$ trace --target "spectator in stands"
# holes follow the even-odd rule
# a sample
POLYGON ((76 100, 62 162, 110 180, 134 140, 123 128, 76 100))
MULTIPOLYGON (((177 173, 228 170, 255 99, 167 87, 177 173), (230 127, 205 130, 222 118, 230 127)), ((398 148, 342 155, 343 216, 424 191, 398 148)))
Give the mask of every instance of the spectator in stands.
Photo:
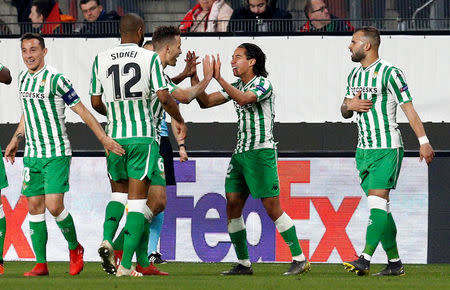
POLYGON ((330 13, 327 6, 323 0, 306 0, 304 11, 305 15, 308 20, 303 26, 300 30, 300 32, 343 32, 347 31, 351 32, 354 31, 354 28, 349 21, 342 20, 330 13))
POLYGON ((43 34, 50 34, 59 33, 61 29, 60 24, 61 21, 59 8, 59 4, 53 0, 35 0, 32 2, 31 11, 29 17, 32 23, 33 32, 37 32, 43 34), (59 23, 53 23, 57 21, 59 23))
POLYGON ((10 29, 6 23, 1 19, 0 20, 0 35, 11 35, 12 33, 10 29))
POLYGON ((120 15, 115 11, 106 12, 100 4, 99 0, 81 0, 80 5, 83 15, 85 19, 85 23, 79 32, 83 34, 119 34, 119 25, 120 15))
POLYGON ((16 7, 17 11, 17 19, 18 23, 21 23, 20 27, 21 31, 20 33, 22 34, 31 29, 27 29, 27 27, 31 21, 30 21, 29 17, 31 10, 32 0, 11 0, 11 4, 16 7))
POLYGON ((71 25, 65 25, 76 20, 76 19, 69 15, 62 14, 59 7, 59 3, 54 0, 33 0, 29 17, 32 23, 32 31, 37 32, 41 34, 56 34, 65 32, 70 34, 71 30, 71 25))
POLYGON ((180 25, 180 30, 183 32, 226 32, 229 20, 234 10, 223 0, 198 0, 198 4, 188 11, 180 25))
POLYGON ((286 11, 276 7, 276 0, 268 1, 270 0, 247 0, 247 5, 234 11, 229 26, 229 31, 236 32, 242 31, 257 32, 283 32, 292 30, 292 15, 286 11))

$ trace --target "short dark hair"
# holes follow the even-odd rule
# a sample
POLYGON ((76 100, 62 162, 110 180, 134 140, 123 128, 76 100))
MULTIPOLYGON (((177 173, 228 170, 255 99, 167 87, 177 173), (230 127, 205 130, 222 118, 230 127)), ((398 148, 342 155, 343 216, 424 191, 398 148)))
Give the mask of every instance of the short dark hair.
POLYGON ((260 76, 267 77, 268 73, 265 67, 266 60, 266 56, 262 50, 261 49, 261 48, 254 44, 250 43, 243 43, 237 47, 239 48, 243 48, 247 51, 245 52, 247 59, 252 59, 252 58, 256 60, 255 64, 253 67, 253 72, 256 76, 260 76))
POLYGON ((56 3, 55 0, 33 0, 31 5, 36 7, 36 12, 39 14, 43 15, 43 18, 46 19, 50 13, 53 7, 56 3))
POLYGON ((371 43, 378 48, 381 42, 380 33, 378 29, 372 26, 366 26, 364 27, 363 27, 356 29, 354 33, 360 31, 364 33, 364 36, 368 37, 372 40, 371 43))
POLYGON ((95 3, 99 6, 101 5, 99 0, 80 0, 80 4, 79 2, 80 8, 82 4, 87 4, 87 3, 92 1, 97 2, 95 3))
POLYGON ((44 39, 40 34, 36 33, 26 33, 22 35, 20 39, 21 43, 25 40, 36 39, 38 40, 41 47, 43 50, 45 47, 45 43, 44 39))
POLYGON ((178 27, 174 26, 160 26, 155 29, 155 30, 152 35, 152 40, 154 47, 155 50, 158 50, 166 43, 175 39, 175 37, 180 35, 180 31, 178 27))

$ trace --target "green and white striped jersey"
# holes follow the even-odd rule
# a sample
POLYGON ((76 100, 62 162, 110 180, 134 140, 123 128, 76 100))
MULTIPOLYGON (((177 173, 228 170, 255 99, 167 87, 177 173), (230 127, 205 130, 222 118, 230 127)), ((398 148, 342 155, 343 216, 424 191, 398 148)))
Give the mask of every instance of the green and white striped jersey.
POLYGON ((45 158, 61 156, 70 156, 72 152, 65 125, 65 105, 73 106, 79 103, 80 99, 74 90, 69 80, 50 66, 45 65, 42 69, 33 74, 29 73, 27 69, 22 71, 18 76, 19 92, 24 116, 25 126, 25 148, 24 157, 30 157, 45 158))
POLYGON ((0 72, 2 70, 4 66, 0 63, 0 72))
POLYGON ((154 125, 151 105, 156 96, 156 92, 168 88, 164 78, 163 69, 159 56, 155 53, 137 46, 136 44, 127 43, 98 54, 93 63, 90 95, 104 95, 107 109, 107 124, 106 133, 111 137, 115 139, 121 139, 122 143, 148 143, 153 141, 156 135, 156 130, 154 125))
POLYGON ((367 99, 372 100, 373 105, 369 112, 365 113, 357 113, 358 135, 358 148, 366 149, 387 148, 396 148, 403 147, 403 143, 396 119, 397 104, 403 104, 412 101, 405 77, 402 71, 384 60, 380 58, 366 68, 359 66, 354 68, 349 75, 347 81, 346 98, 351 98, 361 91, 361 99, 367 99))
MULTIPOLYGON (((157 133, 156 136, 155 140, 159 143, 160 143, 161 135, 160 136, 161 130, 161 126, 162 122, 165 118, 165 112, 158 98, 154 92, 155 95, 152 99, 151 105, 153 118, 153 122, 157 133)), ((178 87, 175 83, 173 83, 171 79, 164 72, 164 77, 168 88, 170 93, 172 94, 178 87)), ((176 99, 174 100, 178 103, 176 99)))
MULTIPOLYGON (((234 101, 235 110, 237 111, 238 121, 237 145, 235 151, 237 153, 255 149, 268 148, 276 148, 276 144, 273 137, 273 127, 275 115, 274 110, 274 103, 275 95, 273 91, 272 85, 267 78, 260 76, 255 76, 251 81, 245 84, 239 79, 230 85, 244 92, 249 91, 254 92, 257 97, 257 102, 241 106, 236 102, 234 101)), ((222 94, 226 99, 230 100, 231 98, 224 90, 220 90, 222 94)))

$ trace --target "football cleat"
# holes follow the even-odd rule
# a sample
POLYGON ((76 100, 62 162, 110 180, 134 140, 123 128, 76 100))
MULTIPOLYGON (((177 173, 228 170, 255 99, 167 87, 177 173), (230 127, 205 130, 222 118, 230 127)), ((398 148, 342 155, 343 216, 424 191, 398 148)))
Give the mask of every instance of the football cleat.
POLYGON ((33 269, 29 272, 24 273, 24 276, 29 276, 27 277, 34 276, 45 276, 49 275, 49 273, 47 263, 37 263, 33 269))
POLYGON ((401 261, 396 261, 398 262, 388 262, 388 265, 381 271, 377 273, 373 274, 373 276, 401 276, 405 275, 404 267, 403 266, 401 261))
POLYGON ((249 267, 247 267, 243 265, 238 263, 239 264, 234 265, 230 270, 222 272, 221 275, 251 275, 253 274, 253 270, 251 266, 249 267))
POLYGON ((84 252, 84 248, 79 244, 78 244, 77 248, 73 250, 70 250, 70 269, 69 271, 70 275, 76 275, 80 273, 83 269, 84 265, 83 256, 84 252))
POLYGON ((294 260, 292 262, 289 270, 282 275, 299 275, 306 272, 309 272, 311 268, 310 263, 306 260, 302 261, 298 261, 294 260))
POLYGON ((167 261, 162 259, 162 257, 161 253, 157 252, 152 252, 148 257, 150 263, 157 264, 163 264, 167 263, 167 261))
POLYGON ((104 240, 101 244, 98 250, 99 255, 100 255, 102 262, 102 266, 103 270, 109 274, 114 275, 117 273, 117 267, 115 261, 114 249, 113 248, 109 242, 110 241, 104 240))
POLYGON ((121 265, 118 266, 116 276, 119 277, 123 276, 138 277, 142 277, 143 275, 143 274, 133 269, 127 269, 121 265))
POLYGON ((346 269, 350 272, 355 272, 358 276, 362 276, 370 274, 369 273, 370 265, 370 261, 367 260, 361 255, 357 260, 349 262, 344 262, 343 264, 345 268, 346 269))
POLYGON ((3 263, 0 263, 0 275, 3 275, 4 273, 4 267, 3 263))
POLYGON ((144 275, 169 275, 169 273, 158 270, 152 263, 147 267, 143 267, 138 263, 136 267, 136 270, 144 275))

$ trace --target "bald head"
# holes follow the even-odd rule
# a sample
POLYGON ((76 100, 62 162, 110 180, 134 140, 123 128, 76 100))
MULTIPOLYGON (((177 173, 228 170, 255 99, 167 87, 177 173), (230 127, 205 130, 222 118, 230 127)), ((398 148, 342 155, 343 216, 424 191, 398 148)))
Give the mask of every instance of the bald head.
POLYGON ((141 27, 143 31, 144 26, 144 22, 142 18, 138 15, 133 13, 128 13, 121 17, 120 22, 120 33, 122 37, 131 34, 136 34, 141 27))

